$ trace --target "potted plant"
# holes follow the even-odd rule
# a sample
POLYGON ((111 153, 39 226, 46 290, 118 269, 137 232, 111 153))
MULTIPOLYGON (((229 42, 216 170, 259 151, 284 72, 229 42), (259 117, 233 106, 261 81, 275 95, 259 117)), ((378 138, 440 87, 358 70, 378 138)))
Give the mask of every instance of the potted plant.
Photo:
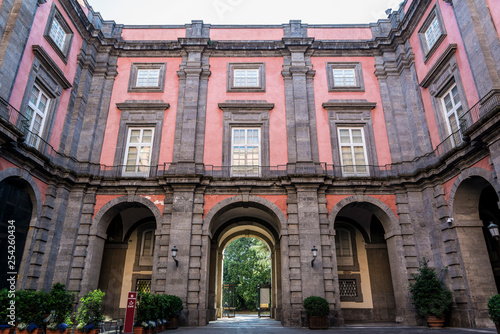
POLYGON ((70 317, 72 310, 75 297, 74 293, 67 291, 64 284, 59 283, 55 283, 52 287, 49 293, 48 305, 47 306, 51 313, 47 325, 47 334, 64 334, 71 324, 70 317))
POLYGON ((497 333, 500 333, 500 294, 496 294, 489 299, 488 304, 488 310, 490 319, 493 321, 496 327, 497 331, 497 333))
POLYGON ((79 303, 80 303, 76 316, 77 324, 78 322, 77 328, 80 332, 84 332, 94 334, 98 334, 100 322, 104 319, 102 312, 102 300, 105 294, 99 289, 90 291, 81 298, 79 303))
MULTIPOLYGON (((14 326, 10 326, 13 322, 9 316, 11 312, 9 308, 11 304, 11 299, 9 295, 9 291, 6 289, 2 289, 0 292, 0 305, 2 305, 0 308, 0 334, 12 334, 14 330, 14 326)), ((15 304, 11 309, 15 310, 15 304)))
POLYGON ((183 308, 183 304, 182 300, 178 296, 172 295, 165 295, 164 299, 166 304, 166 314, 167 322, 166 329, 174 329, 178 328, 179 324, 178 317, 179 319, 180 312, 183 308))
POLYGON ((18 321, 16 333, 24 333, 37 334, 44 322, 45 316, 47 312, 47 306, 48 294, 42 291, 26 290, 20 290, 15 292, 17 323, 18 321))
POLYGON ((321 297, 317 296, 311 296, 304 299, 303 303, 306 313, 308 317, 308 325, 310 329, 328 329, 328 317, 330 310, 330 306, 327 300, 321 297))
POLYGON ((426 317, 427 322, 429 327, 443 327, 445 320, 445 314, 451 307, 453 301, 451 292, 446 288, 444 284, 439 278, 435 268, 428 267, 428 262, 424 259, 420 264, 417 274, 411 274, 415 282, 410 283, 409 287, 414 303, 415 307, 420 315, 426 317))
POLYGON ((154 307, 153 302, 153 298, 151 294, 147 293, 139 292, 138 295, 138 301, 136 307, 136 321, 134 327, 134 334, 148 334, 151 330, 151 326, 149 322, 152 316, 152 312, 154 307))

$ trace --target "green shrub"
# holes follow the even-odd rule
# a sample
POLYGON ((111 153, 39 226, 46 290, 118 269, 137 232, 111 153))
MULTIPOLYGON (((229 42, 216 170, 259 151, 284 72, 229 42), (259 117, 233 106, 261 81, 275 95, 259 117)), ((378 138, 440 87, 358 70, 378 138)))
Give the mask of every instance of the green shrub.
POLYGON ((105 318, 102 314, 102 300, 105 294, 105 293, 98 289, 97 290, 91 291, 84 295, 80 300, 80 304, 76 316, 76 320, 80 329, 83 325, 86 331, 90 328, 89 324, 94 326, 92 327, 98 329, 99 323, 105 318))
POLYGON ((321 297, 315 296, 311 296, 304 299, 303 304, 304 307, 306 311, 307 316, 328 316, 328 315, 330 311, 330 306, 327 300, 321 297))
POLYGON ((32 323, 36 324, 38 327, 42 326, 45 315, 49 313, 48 306, 49 295, 45 291, 24 290, 16 291, 16 310, 17 322, 22 322, 27 324, 32 323))
POLYGON ((149 293, 138 292, 138 302, 136 306, 136 326, 142 326, 141 323, 146 322, 153 320, 152 316, 154 315, 154 296, 149 293))
POLYGON ((0 325, 8 324, 7 323, 11 320, 7 317, 10 313, 11 312, 7 309, 10 305, 9 291, 7 289, 4 289, 0 290, 0 325))
POLYGON ((178 316, 180 312, 183 308, 183 304, 182 300, 178 296, 172 295, 165 295, 165 299, 167 304, 167 310, 165 315, 167 319, 176 316, 178 316))
POLYGON ((420 263, 417 274, 412 274, 412 277, 415 281, 409 285, 410 292, 411 292, 415 307, 420 315, 424 316, 431 315, 438 317, 443 317, 444 313, 450 309, 453 301, 451 292, 444 286, 443 282, 439 280, 438 276, 434 268, 428 267, 428 261, 425 260, 420 263))
POLYGON ((72 312, 74 302, 76 298, 75 294, 66 290, 65 285, 59 283, 55 283, 52 287, 51 291, 49 292, 48 309, 49 310, 54 312, 52 321, 57 325, 63 323, 67 323, 68 320, 72 312))
POLYGON ((488 309, 489 315, 491 319, 495 324, 499 324, 500 326, 500 294, 496 294, 489 299, 488 304, 488 309))

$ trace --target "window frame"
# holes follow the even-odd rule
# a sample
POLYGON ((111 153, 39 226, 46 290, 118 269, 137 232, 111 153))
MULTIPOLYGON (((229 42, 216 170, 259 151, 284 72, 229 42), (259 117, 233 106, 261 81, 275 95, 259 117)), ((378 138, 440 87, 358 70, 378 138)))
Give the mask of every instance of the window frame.
POLYGON ((339 264, 337 260, 337 267, 338 271, 359 271, 360 269, 358 258, 356 235, 357 232, 355 227, 343 221, 335 222, 335 238, 334 236, 335 244, 335 255, 338 260, 336 248, 337 250, 337 230, 341 229, 346 230, 350 233, 351 241, 351 248, 352 252, 353 264, 351 265, 339 264))
POLYGON ((231 129, 231 177, 260 177, 261 173, 260 168, 261 170, 262 151, 261 147, 262 145, 261 140, 261 136, 262 132, 261 127, 255 126, 232 126, 231 129), (234 137, 235 137, 235 130, 245 130, 245 144, 241 144, 245 146, 245 162, 247 162, 248 147, 248 140, 247 142, 248 134, 248 130, 258 130, 258 145, 257 143, 258 151, 258 156, 257 173, 248 173, 249 166, 252 166, 249 168, 253 169, 253 165, 244 164, 244 174, 235 173, 235 166, 242 166, 234 164, 235 160, 234 149, 236 145, 234 137))
POLYGON ((265 63, 261 62, 256 62, 254 63, 228 63, 227 74, 227 92, 265 92, 265 63), (234 82, 235 78, 234 70, 257 70, 258 74, 257 86, 236 86, 234 82))
MULTIPOLYGON (((127 129, 127 134, 124 154, 123 161, 122 176, 149 176, 151 167, 153 151, 154 147, 155 139, 155 126, 129 126, 127 129), (127 165, 128 156, 129 148, 135 145, 131 145, 130 141, 130 137, 133 131, 138 129, 140 130, 140 138, 142 138, 144 130, 151 130, 152 132, 150 146, 149 144, 150 149, 149 154, 149 162, 147 166, 147 171, 137 171, 138 165, 132 165, 136 167, 136 171, 132 172, 126 170, 129 165, 127 165)), ((140 142, 138 146, 145 147, 144 143, 140 142)), ((141 158, 138 150, 138 154, 136 159, 141 158)))
POLYGON ((68 24, 59 10, 54 3, 51 8, 48 21, 47 22, 44 33, 44 37, 62 60, 66 65, 67 63, 68 57, 71 46, 74 33, 68 24), (58 45, 56 41, 52 38, 50 34, 52 29, 53 21, 56 20, 66 35, 62 48, 58 45))
POLYGON ((464 107, 461 97, 460 93, 459 86, 453 81, 440 96, 439 98, 443 112, 443 116, 445 120, 448 136, 451 140, 452 146, 454 147, 460 145, 464 141, 461 129, 460 122, 460 118, 457 112, 457 108, 462 108, 463 115, 465 114, 464 107), (457 132, 453 133, 449 118, 452 113, 456 119, 457 132), (451 111, 447 110, 446 106, 445 97, 450 94, 450 100, 454 105, 451 111), (455 87, 459 100, 459 104, 455 104, 453 97, 452 91, 455 87))
POLYGON ((53 100, 47 92, 43 89, 41 85, 35 82, 32 86, 29 95, 27 103, 25 110, 25 115, 29 120, 28 131, 29 129, 26 140, 27 144, 38 149, 40 145, 40 139, 44 136, 51 105, 53 102, 53 100), (40 124, 39 133, 33 133, 33 128, 37 114, 41 116, 42 120, 40 124), (42 95, 43 95, 47 98, 47 102, 44 109, 43 113, 38 107, 39 102, 42 95), (39 91, 37 95, 36 105, 31 102, 31 98, 33 91, 35 88, 39 91), (33 110, 33 115, 29 119, 27 114, 28 107, 33 110))
POLYGON ((340 164, 342 168, 342 176, 347 177, 351 176, 360 177, 358 176, 368 177, 370 176, 369 159, 368 161, 367 146, 363 126, 342 126, 337 126, 337 135, 340 159, 340 164), (355 162, 354 146, 360 146, 352 142, 352 129, 360 130, 361 135, 364 159, 366 163, 365 165, 358 165, 361 166, 365 166, 366 170, 365 172, 357 172, 357 165, 355 162), (351 153, 353 164, 348 166, 353 166, 354 172, 346 172, 345 169, 344 160, 342 152, 342 147, 346 146, 351 147, 351 153), (349 130, 349 135, 351 142, 347 145, 341 142, 340 130, 349 130))
POLYGON ((148 63, 138 62, 133 62, 131 65, 130 75, 129 79, 128 92, 164 92, 166 72, 166 62, 152 62, 148 63), (140 70, 159 70, 158 83, 156 86, 137 86, 138 75, 140 70))
POLYGON ((437 2, 436 4, 430 12, 422 24, 422 25, 418 31, 419 40, 424 59, 424 63, 427 63, 432 56, 443 41, 447 35, 443 19, 437 2), (436 19, 440 30, 439 35, 432 46, 429 46, 428 40, 426 34, 432 25, 436 19))
POLYGON ((361 62, 326 62, 327 74, 327 80, 328 88, 329 92, 349 92, 356 91, 361 92, 365 91, 361 62), (354 71, 354 75, 355 85, 350 86, 344 85, 336 85, 335 82, 334 70, 345 70, 350 69, 354 71))

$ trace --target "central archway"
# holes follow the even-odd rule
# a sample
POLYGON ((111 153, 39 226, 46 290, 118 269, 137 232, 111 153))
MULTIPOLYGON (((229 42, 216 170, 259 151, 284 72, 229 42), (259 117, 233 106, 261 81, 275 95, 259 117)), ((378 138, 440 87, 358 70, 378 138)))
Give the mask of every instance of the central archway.
POLYGON ((216 320, 222 316, 222 281, 223 251, 228 244, 241 237, 252 237, 261 240, 269 247, 271 255, 271 317, 277 320, 281 320, 282 299, 281 288, 281 261, 280 236, 281 228, 286 222, 286 218, 282 211, 274 204, 259 197, 252 197, 246 201, 242 201, 240 195, 227 199, 214 206, 205 217, 206 226, 206 233, 210 234, 211 244, 209 267, 209 296, 208 304, 210 320, 216 320))

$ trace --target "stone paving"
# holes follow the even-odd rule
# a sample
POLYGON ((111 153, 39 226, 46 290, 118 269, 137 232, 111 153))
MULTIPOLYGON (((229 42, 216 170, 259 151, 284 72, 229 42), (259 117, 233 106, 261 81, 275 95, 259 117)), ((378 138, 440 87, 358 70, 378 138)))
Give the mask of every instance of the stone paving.
MULTIPOLYGON (((225 318, 210 322, 207 326, 199 327, 181 327, 174 332, 177 333, 184 333, 195 334, 199 333, 208 334, 268 334, 289 334, 311 332, 306 328, 295 328, 283 327, 280 322, 267 318, 259 318, 255 315, 243 314, 245 315, 238 315, 234 318, 225 318)), ((407 327, 389 324, 385 325, 370 325, 365 326, 351 325, 316 331, 322 333, 350 334, 359 333, 381 334, 388 333, 392 334, 421 333, 441 333, 443 334, 462 333, 466 334, 471 333, 496 333, 495 329, 450 328, 436 329, 432 329, 424 327, 407 327)))

